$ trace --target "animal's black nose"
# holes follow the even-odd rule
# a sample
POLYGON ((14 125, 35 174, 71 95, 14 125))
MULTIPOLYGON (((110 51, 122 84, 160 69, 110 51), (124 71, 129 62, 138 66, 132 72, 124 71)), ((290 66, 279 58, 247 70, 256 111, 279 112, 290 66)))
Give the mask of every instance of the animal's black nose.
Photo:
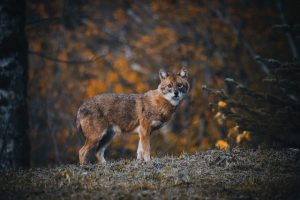
POLYGON ((175 91, 174 94, 175 97, 178 97, 178 91, 175 91))

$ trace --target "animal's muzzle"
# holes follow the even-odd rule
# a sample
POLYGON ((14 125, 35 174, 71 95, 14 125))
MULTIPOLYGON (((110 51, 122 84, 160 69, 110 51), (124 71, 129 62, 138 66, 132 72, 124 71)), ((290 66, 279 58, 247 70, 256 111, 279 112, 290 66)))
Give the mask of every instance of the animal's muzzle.
POLYGON ((180 92, 176 91, 174 93, 174 97, 178 97, 179 93, 180 92))

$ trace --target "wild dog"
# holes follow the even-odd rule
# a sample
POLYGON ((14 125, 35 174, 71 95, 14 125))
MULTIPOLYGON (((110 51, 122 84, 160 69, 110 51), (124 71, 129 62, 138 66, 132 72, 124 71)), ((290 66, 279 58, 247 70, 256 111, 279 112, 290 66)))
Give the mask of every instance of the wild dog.
POLYGON ((187 69, 183 68, 177 73, 174 73, 161 70, 159 72, 160 83, 157 89, 149 91, 143 94, 124 94, 108 93, 97 95, 84 102, 78 110, 76 124, 78 128, 85 138, 85 143, 79 151, 79 160, 81 165, 87 163, 87 153, 94 147, 96 147, 96 157, 99 163, 105 163, 104 153, 115 134, 130 132, 135 131, 139 134, 139 141, 137 151, 137 160, 150 161, 150 133, 160 128, 170 119, 180 103, 189 91, 188 74, 187 69))

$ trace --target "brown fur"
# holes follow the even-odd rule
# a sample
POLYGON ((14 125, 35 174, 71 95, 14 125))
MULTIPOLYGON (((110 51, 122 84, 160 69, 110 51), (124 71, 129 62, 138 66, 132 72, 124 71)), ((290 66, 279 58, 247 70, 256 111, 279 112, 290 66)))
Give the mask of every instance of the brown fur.
POLYGON ((169 92, 174 92, 177 90, 184 90, 185 94, 186 94, 189 88, 187 77, 183 77, 179 74, 171 74, 163 71, 165 76, 161 76, 161 82, 157 90, 151 90, 143 94, 105 94, 97 95, 86 101, 79 109, 77 115, 77 128, 81 130, 86 140, 84 145, 79 152, 79 156, 80 164, 86 164, 86 153, 94 147, 97 146, 97 151, 96 156, 99 162, 105 162, 104 155, 104 151, 109 144, 115 133, 133 132, 136 128, 140 138, 137 156, 138 159, 150 160, 150 136, 151 132, 159 128, 170 119, 177 107, 177 105, 172 105, 163 95, 169 92))

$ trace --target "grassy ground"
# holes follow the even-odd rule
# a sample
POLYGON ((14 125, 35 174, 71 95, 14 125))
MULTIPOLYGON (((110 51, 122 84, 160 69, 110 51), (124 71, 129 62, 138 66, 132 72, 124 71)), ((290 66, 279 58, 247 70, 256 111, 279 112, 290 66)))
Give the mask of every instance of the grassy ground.
POLYGON ((82 167, 75 165, 67 165, 54 168, 33 169, 25 171, 0 173, 0 199, 123 199, 300 199, 300 153, 298 149, 275 150, 258 150, 234 149, 232 153, 216 150, 208 150, 193 154, 183 154, 178 157, 169 157, 155 158, 147 163, 140 162, 133 160, 124 160, 109 162, 105 165, 89 165, 82 167))

